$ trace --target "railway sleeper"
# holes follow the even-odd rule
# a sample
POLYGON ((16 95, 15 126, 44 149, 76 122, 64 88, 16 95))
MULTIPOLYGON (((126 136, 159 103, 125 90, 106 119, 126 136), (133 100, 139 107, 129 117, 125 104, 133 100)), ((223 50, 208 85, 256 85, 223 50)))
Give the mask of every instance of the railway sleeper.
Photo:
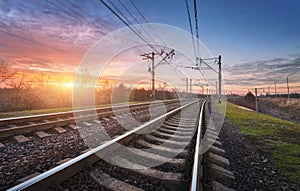
POLYGON ((166 133, 171 135, 173 134, 180 135, 184 136, 182 135, 192 135, 195 133, 192 131, 177 131, 164 128, 161 128, 156 131, 166 133))
POLYGON ((178 124, 185 126, 194 126, 196 121, 195 120, 187 121, 179 119, 177 120, 171 120, 173 119, 170 120, 169 118, 168 123, 173 124, 175 124, 180 125, 178 124))
POLYGON ((176 140, 181 141, 188 141, 192 139, 192 135, 188 136, 184 135, 186 136, 182 136, 176 135, 176 133, 172 135, 171 135, 164 133, 156 131, 152 133, 151 134, 157 137, 163 138, 176 140))
POLYGON ((160 138, 154 136, 149 134, 150 135, 146 135, 145 138, 151 141, 155 142, 159 142, 165 146, 165 147, 176 148, 184 148, 188 145, 189 145, 190 142, 188 141, 182 141, 180 142, 172 140, 168 140, 160 138))
MULTIPOLYGON (((156 166, 161 164, 165 164, 172 169, 177 169, 180 171, 184 170, 185 164, 185 159, 175 158, 171 158, 154 153, 150 151, 145 151, 137 149, 132 148, 134 152, 128 152, 127 150, 123 151, 119 151, 112 153, 109 157, 113 159, 115 161, 120 160, 118 161, 123 161, 123 159, 125 159, 133 163, 149 167, 150 166, 156 166)), ((135 166, 128 166, 128 168, 135 168, 135 166)))
POLYGON ((147 142, 143 140, 138 140, 136 143, 148 148, 150 148, 153 153, 157 154, 161 154, 162 156, 171 157, 176 155, 176 156, 180 158, 184 158, 188 155, 188 151, 185 149, 167 148, 169 147, 160 146, 153 144, 147 142))
POLYGON ((164 122, 164 123, 169 126, 176 127, 178 127, 180 125, 182 127, 188 128, 192 128, 196 126, 195 125, 190 123, 175 123, 167 121, 164 122))
POLYGON ((133 167, 126 170, 139 174, 137 176, 145 177, 146 178, 150 180, 154 185, 156 184, 163 183, 168 189, 173 190, 183 190, 183 184, 181 179, 182 175, 181 173, 166 172, 155 169, 149 168, 145 166, 139 164, 133 163, 131 161, 124 159, 115 159, 116 161, 114 162, 120 162, 120 165, 123 165, 129 167, 133 167))
POLYGON ((164 124, 160 126, 162 127, 160 128, 164 128, 170 130, 182 132, 192 132, 194 131, 194 127, 186 127, 178 126, 180 127, 176 126, 178 127, 169 126, 164 124))
POLYGON ((98 169, 92 170, 94 171, 89 172, 89 176, 98 184, 112 190, 117 191, 143 191, 143 189, 137 187, 122 181, 112 177, 109 175, 105 173, 104 173, 98 169))

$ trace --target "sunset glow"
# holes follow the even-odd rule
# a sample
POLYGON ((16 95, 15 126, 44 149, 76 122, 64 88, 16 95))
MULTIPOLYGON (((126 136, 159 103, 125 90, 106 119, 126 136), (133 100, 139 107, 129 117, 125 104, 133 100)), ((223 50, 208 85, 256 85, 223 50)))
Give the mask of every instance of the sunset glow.
POLYGON ((68 88, 73 88, 74 87, 74 83, 72 82, 67 82, 62 85, 68 88))
MULTIPOLYGON (((295 18, 299 18, 298 11, 293 9, 299 6, 296 1, 286 3, 276 2, 272 8, 268 6, 265 10, 263 5, 258 1, 236 4, 231 2, 227 3, 223 2, 219 3, 209 1, 201 3, 199 12, 200 38, 214 55, 222 54, 223 61, 222 66, 226 90, 235 92, 246 93, 251 87, 259 87, 267 89, 277 83, 279 92, 286 92, 286 77, 293 74, 290 78, 291 91, 300 93, 300 82, 299 47, 300 26, 295 24, 295 18), (282 6, 291 11, 285 12, 281 11, 282 6), (272 24, 276 19, 280 24, 272 24), (257 10, 256 5, 261 8, 257 10), (218 30, 214 29, 218 26, 218 30)), ((28 84, 37 85, 44 77, 41 72, 50 77, 48 84, 54 83, 63 84, 62 87, 71 88, 75 86, 70 81, 62 78, 60 74, 74 75, 78 67, 88 51, 95 43, 106 35, 125 26, 98 1, 93 1, 86 3, 79 1, 69 1, 62 4, 54 1, 41 1, 37 3, 14 0, 7 3, 0 1, 1 28, 0 33, 0 58, 10 69, 27 74, 24 79, 28 84), (38 80, 31 76, 39 76, 38 80)), ((149 21, 171 25, 181 28, 188 32, 189 28, 184 8, 184 1, 174 1, 171 6, 168 2, 160 2, 160 6, 155 9, 148 9, 150 3, 146 1, 136 1, 137 6, 149 21)), ((141 53, 152 51, 146 48, 145 50, 136 49, 125 53, 111 63, 114 69, 103 73, 107 80, 115 79, 129 63, 142 61, 141 53)), ((182 65, 180 57, 176 56, 172 63, 178 66, 182 65)), ((147 62, 142 72, 135 75, 148 75, 147 62)), ((17 84, 20 77, 14 75, 17 84)), ((194 86, 194 90, 199 92, 199 87, 194 86)), ((2 83, 2 88, 10 85, 2 83)), ((134 17, 139 15, 135 12, 134 17)), ((130 7, 127 1, 126 6, 130 7)))

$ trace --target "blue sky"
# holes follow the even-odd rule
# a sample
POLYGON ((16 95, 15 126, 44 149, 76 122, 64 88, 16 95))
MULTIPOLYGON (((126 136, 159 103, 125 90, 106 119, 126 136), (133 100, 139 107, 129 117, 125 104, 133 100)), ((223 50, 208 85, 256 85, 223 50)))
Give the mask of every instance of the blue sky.
MULTIPOLYGON (((299 61, 300 53, 300 10, 300 1, 296 0, 265 0, 261 1, 255 0, 250 1, 234 0, 198 0, 199 32, 200 38, 214 55, 223 54, 224 75, 230 86, 250 86, 249 81, 255 86, 266 86, 273 83, 274 78, 284 85, 284 76, 295 73, 291 81, 295 83, 299 81, 300 65, 299 61), (236 74, 241 71, 251 72, 250 76, 236 74), (243 77, 239 84, 235 81, 243 77), (270 76, 269 80, 265 76, 270 76), (243 85, 243 81, 248 82, 243 85)), ((74 0, 25 1, 19 0, 0 0, 0 58, 9 62, 11 67, 27 69, 36 69, 56 71, 65 70, 73 70, 79 63, 84 54, 92 45, 94 41, 113 31, 126 26, 97 0, 86 1, 74 0)), ((184 0, 133 0, 139 9, 149 22, 168 24, 189 31, 188 19, 184 0)), ((121 1, 131 10, 138 20, 143 20, 127 0, 121 1)), ((118 0, 113 0, 117 7, 122 8, 118 0)), ((190 9, 193 9, 193 1, 189 0, 190 9)))
MULTIPOLYGON (((298 54, 300 50, 300 13, 298 9, 300 5, 300 1, 294 0, 289 0, 285 1, 281 0, 264 1, 258 0, 245 1, 235 0, 214 0, 204 1, 198 1, 199 26, 200 40, 203 41, 214 54, 223 54, 228 61, 236 64, 241 61, 253 61, 263 59, 268 59, 288 56, 292 54, 298 54)), ((189 31, 186 11, 185 6, 185 1, 177 0, 167 0, 165 1, 137 1, 137 3, 150 22, 160 22, 180 27, 189 31)), ((190 8, 192 8, 192 1, 190 1, 190 8)))

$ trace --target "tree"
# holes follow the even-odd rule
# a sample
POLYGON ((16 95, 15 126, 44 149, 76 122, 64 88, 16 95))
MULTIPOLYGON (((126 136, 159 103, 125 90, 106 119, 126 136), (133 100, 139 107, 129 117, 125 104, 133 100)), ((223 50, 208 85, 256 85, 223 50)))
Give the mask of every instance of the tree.
POLYGON ((118 87, 114 88, 112 94, 112 98, 113 102, 124 102, 129 101, 129 96, 130 90, 123 84, 125 83, 120 83, 118 87))
POLYGON ((15 75, 15 73, 11 73, 9 72, 7 63, 5 63, 3 59, 0 58, 0 85, 7 82, 10 79, 15 75))
POLYGON ((250 90, 246 95, 245 98, 247 101, 254 102, 255 101, 255 97, 250 90))
POLYGON ((24 72, 20 73, 22 74, 14 73, 14 78, 12 78, 12 75, 9 79, 9 82, 8 79, 5 83, 11 88, 15 90, 19 90, 28 88, 29 86, 27 82, 26 84, 25 78, 25 74, 24 72), (17 77, 19 74, 19 80, 17 77))

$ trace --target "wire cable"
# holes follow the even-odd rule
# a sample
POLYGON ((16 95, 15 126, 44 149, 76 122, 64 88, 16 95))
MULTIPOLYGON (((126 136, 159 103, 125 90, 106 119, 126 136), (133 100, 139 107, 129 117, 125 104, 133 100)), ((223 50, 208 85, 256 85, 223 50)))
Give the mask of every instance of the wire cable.
POLYGON ((185 0, 186 4, 187 11, 189 24, 190 28, 190 32, 192 37, 193 48, 196 61, 197 63, 197 57, 195 44, 194 40, 193 27, 192 25, 190 12, 189 7, 188 0, 185 0))
MULTIPOLYGON (((118 0, 121 5, 126 11, 134 20, 137 24, 141 24, 141 22, 139 22, 136 18, 130 11, 122 2, 121 0, 118 0)), ((149 37, 152 41, 153 42, 156 44, 158 44, 149 33, 144 27, 143 25, 140 25, 141 27, 149 37)))
POLYGON ((152 49, 154 50, 156 49, 152 46, 154 45, 152 45, 143 38, 143 36, 142 36, 124 19, 114 10, 105 2, 103 1, 105 0, 98 0, 107 8, 120 20, 128 27, 143 41, 152 49))
POLYGON ((197 0, 194 0, 194 7, 195 23, 196 39, 197 37, 196 41, 197 47, 197 55, 199 59, 200 57, 200 52, 199 41, 199 37, 198 24, 198 20, 197 5, 197 0))
POLYGON ((166 46, 165 42, 161 39, 160 35, 156 32, 156 29, 155 31, 151 25, 150 25, 148 20, 146 18, 138 8, 132 0, 130 0, 131 3, 136 10, 143 19, 144 19, 145 23, 149 23, 148 24, 151 29, 156 35, 158 38, 162 43, 162 45, 163 43, 165 47, 166 46))

